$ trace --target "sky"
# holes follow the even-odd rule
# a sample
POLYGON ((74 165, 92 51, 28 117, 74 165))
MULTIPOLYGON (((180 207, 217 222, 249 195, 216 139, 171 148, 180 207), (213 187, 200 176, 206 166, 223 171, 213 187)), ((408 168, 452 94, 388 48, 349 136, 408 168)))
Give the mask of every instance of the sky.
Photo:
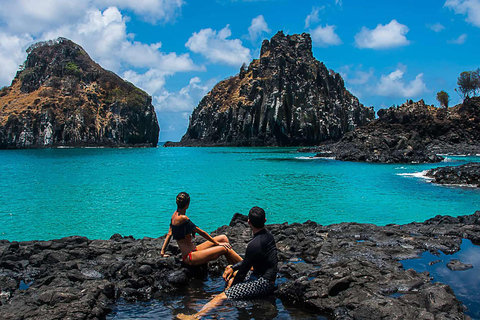
POLYGON ((26 49, 35 42, 63 37, 70 39, 83 47, 96 62, 146 91, 152 97, 161 129, 160 141, 178 141, 186 131, 190 114, 204 95, 209 92, 218 81, 237 74, 242 64, 258 57, 263 39, 268 39, 281 30, 288 34, 308 32, 312 35, 314 56, 328 67, 342 75, 346 86, 365 106, 374 106, 375 110, 400 104, 409 99, 423 99, 429 104, 438 105, 436 94, 440 89, 449 93, 452 105, 462 102, 455 90, 457 77, 463 71, 473 70, 479 68, 480 30, 480 0, 404 0, 400 1, 370 0, 301 0, 135 0, 0 0, 0 87, 10 85, 15 73, 26 58, 26 49))

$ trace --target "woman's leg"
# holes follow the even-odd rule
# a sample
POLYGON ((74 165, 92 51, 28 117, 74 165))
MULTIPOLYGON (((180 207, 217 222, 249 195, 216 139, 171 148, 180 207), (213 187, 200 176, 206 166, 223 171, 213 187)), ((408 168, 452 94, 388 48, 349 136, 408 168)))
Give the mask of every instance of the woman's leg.
MULTIPOLYGON (((234 264, 239 262, 243 260, 233 249, 230 249, 226 254, 225 252, 225 256, 229 264, 234 264)), ((213 247, 214 245, 211 241, 206 241, 196 247, 198 251, 202 251, 213 247)), ((213 238, 220 243, 225 243, 229 242, 229 241, 226 235, 220 235, 213 238)), ((213 260, 217 258, 214 258, 210 260, 213 260)))
POLYGON ((187 258, 184 262, 189 265, 198 265, 207 263, 209 261, 214 260, 223 255, 227 254, 228 250, 225 247, 221 246, 215 246, 202 250, 198 251, 194 251, 190 252, 191 258, 187 258))

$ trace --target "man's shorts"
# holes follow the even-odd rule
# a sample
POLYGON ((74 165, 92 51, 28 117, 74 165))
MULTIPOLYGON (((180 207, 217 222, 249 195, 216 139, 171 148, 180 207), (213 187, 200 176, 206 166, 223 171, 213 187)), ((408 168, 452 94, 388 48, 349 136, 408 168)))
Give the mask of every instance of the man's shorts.
POLYGON ((224 291, 228 299, 238 300, 245 299, 250 299, 271 294, 274 290, 274 284, 270 281, 262 277, 258 278, 253 275, 250 270, 243 282, 233 285, 228 289, 224 291))

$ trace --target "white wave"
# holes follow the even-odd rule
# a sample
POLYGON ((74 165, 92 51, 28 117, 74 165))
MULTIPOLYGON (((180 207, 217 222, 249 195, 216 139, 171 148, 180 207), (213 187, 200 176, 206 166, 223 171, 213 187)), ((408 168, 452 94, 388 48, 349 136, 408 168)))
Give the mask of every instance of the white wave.
POLYGON ((419 178, 427 180, 433 180, 433 178, 426 176, 428 170, 423 170, 425 171, 410 173, 399 173, 396 175, 402 176, 415 178, 419 178))
POLYGON ((396 167, 395 170, 404 170, 408 168, 401 166, 403 167, 396 167))
POLYGON ((335 160, 335 157, 313 157, 301 156, 299 157, 295 157, 295 159, 302 160, 315 160, 320 159, 335 160))

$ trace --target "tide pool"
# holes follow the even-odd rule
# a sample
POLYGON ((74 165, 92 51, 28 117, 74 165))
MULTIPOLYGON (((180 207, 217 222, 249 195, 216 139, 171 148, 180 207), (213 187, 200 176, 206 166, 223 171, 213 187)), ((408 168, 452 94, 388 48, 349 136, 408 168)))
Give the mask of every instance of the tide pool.
POLYGON ((480 209, 480 189, 438 186, 422 179, 418 173, 437 166, 458 165, 471 161, 480 161, 480 157, 450 157, 444 163, 423 165, 350 163, 326 159, 312 159, 313 154, 297 153, 295 148, 158 148, 146 149, 70 149, 0 150, 0 239, 17 240, 43 240, 75 235, 106 239, 115 233, 137 237, 160 237, 168 231, 169 219, 175 208, 175 195, 183 190, 191 195, 191 204, 187 214, 202 230, 211 231, 228 223, 235 212, 246 214, 252 206, 258 205, 266 209, 268 223, 301 222, 312 220, 324 225, 342 222, 372 223, 382 225, 393 223, 403 224, 415 221, 423 221, 438 214, 453 216, 471 214, 480 209))

